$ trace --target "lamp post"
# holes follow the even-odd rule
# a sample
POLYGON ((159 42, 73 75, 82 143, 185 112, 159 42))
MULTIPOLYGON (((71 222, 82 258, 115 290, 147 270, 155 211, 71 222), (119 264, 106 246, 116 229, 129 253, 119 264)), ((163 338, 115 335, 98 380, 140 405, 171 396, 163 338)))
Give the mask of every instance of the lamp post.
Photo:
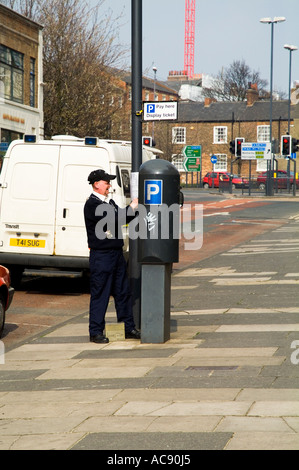
POLYGON ((157 67, 155 66, 154 65, 152 69, 154 73, 154 101, 156 101, 156 83, 157 67))
MULTIPOLYGON (((131 20, 132 64, 132 146, 131 189, 131 198, 138 196, 138 181, 139 169, 142 163, 142 121, 141 117, 142 103, 142 5, 142 0, 131 0, 131 20)), ((136 327, 140 329, 141 289, 140 291, 141 273, 141 267, 138 261, 138 240, 130 236, 129 241, 130 260, 129 267, 129 275, 132 293, 133 313, 136 327)))
MULTIPOLYGON (((154 101, 156 101, 156 81, 157 67, 155 66, 154 65, 152 69, 154 73, 154 101)), ((155 131, 154 126, 155 128, 154 124, 154 120, 152 123, 152 141, 154 141, 154 135, 155 131)))
POLYGON ((268 174, 267 195, 272 195, 272 180, 271 176, 272 162, 272 119, 273 97, 273 46, 274 28, 274 24, 277 23, 283 22, 287 19, 283 17, 274 17, 274 19, 268 18, 264 18, 260 19, 260 23, 271 24, 271 49, 270 72, 270 133, 271 155, 271 159, 269 162, 268 174))
MULTIPOLYGON (((288 133, 290 136, 290 117, 291 97, 291 74, 292 56, 292 52, 298 49, 297 46, 285 44, 284 47, 285 49, 289 50, 289 89, 288 110, 288 133)), ((288 178, 287 183, 287 187, 288 193, 290 190, 290 158, 288 158, 287 167, 287 176, 288 178)), ((294 184, 294 188, 293 188, 296 192, 296 184, 294 184)), ((294 161, 294 169, 295 167, 295 159, 294 161)), ((295 171, 294 174, 296 173, 295 171)))
POLYGON ((297 46, 285 44, 284 47, 285 49, 289 50, 290 54, 289 52, 289 94, 288 113, 288 134, 290 134, 290 114, 291 96, 291 75, 292 57, 292 52, 298 49, 298 47, 297 46))

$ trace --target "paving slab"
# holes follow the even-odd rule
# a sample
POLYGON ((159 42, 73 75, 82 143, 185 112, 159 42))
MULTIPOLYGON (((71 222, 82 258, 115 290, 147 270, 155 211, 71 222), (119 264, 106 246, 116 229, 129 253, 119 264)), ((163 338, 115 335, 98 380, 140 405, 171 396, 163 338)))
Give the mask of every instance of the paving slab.
POLYGON ((235 432, 232 438, 226 446, 226 450, 266 450, 270 451, 277 450, 299 450, 299 435, 292 433, 270 432, 243 432, 235 432))
POLYGON ((73 447, 73 450, 86 450, 90 449, 99 450, 139 450, 144 450, 148 449, 170 451, 182 450, 185 452, 189 450, 223 450, 231 437, 230 433, 179 433, 147 433, 146 438, 142 434, 134 433, 110 433, 100 434, 96 433, 90 434, 73 447))

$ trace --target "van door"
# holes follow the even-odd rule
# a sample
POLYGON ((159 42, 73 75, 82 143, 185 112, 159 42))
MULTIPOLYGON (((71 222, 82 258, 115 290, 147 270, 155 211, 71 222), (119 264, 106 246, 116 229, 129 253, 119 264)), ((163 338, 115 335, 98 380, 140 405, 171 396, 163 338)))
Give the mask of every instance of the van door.
MULTIPOLYGON (((130 171, 127 164, 121 163, 115 165, 111 165, 111 174, 116 174, 116 179, 112 181, 113 198, 119 207, 123 208, 130 204, 131 199, 130 196, 130 171)), ((127 223, 126 225, 122 226, 122 234, 124 242, 124 251, 129 251, 129 228, 127 223)))
POLYGON ((54 249, 54 226, 56 202, 57 174, 59 147, 34 144, 27 144, 21 143, 14 146, 11 150, 6 173, 3 177, 4 186, 1 207, 1 240, 3 240, 1 251, 14 253, 31 254, 52 254, 54 249))
POLYGON ((100 148, 81 146, 61 146, 59 167, 57 199, 56 226, 55 255, 68 256, 89 256, 83 210, 85 202, 92 192, 92 188, 87 179, 90 172, 96 169, 102 169, 109 173, 109 159, 107 150, 100 148))

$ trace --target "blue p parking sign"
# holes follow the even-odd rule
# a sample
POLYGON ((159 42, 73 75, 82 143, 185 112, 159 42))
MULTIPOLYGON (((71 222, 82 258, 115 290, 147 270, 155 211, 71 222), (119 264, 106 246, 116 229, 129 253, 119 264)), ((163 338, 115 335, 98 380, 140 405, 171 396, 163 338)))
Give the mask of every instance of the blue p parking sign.
POLYGON ((144 203, 150 205, 161 205, 162 203, 162 180, 145 180, 144 183, 144 203))
POLYGON ((146 112, 149 113, 155 113, 155 111, 156 105, 152 103, 151 104, 147 104, 146 107, 146 112))

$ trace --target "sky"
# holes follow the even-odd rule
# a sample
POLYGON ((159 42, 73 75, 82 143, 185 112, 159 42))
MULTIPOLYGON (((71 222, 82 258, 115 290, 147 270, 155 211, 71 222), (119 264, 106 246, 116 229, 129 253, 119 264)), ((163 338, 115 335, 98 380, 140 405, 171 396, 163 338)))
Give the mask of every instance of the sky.
MULTIPOLYGON (((298 50, 291 53, 292 59, 292 82, 299 81, 299 29, 298 25, 299 11, 299 0, 196 0, 195 45, 194 74, 205 74, 215 76, 220 72, 223 67, 228 67, 236 60, 244 60, 251 70, 258 71, 261 78, 270 82, 271 25, 260 23, 261 18, 285 17, 287 21, 274 24, 273 33, 273 90, 283 91, 287 98, 289 86, 289 68, 290 52, 283 48, 285 44, 296 45, 298 50)), ((157 80, 166 80, 170 70, 184 70, 185 0, 141 0, 142 4, 143 16, 142 32, 143 42, 143 73, 149 77, 154 77, 153 66, 157 67, 157 80)), ((122 12, 123 16, 119 23, 119 42, 131 48, 131 0, 105 0, 102 8, 111 10, 115 18, 122 12)), ((97 4, 99 0, 90 0, 91 5, 97 4)), ((126 64, 130 67, 130 56, 126 64)))

